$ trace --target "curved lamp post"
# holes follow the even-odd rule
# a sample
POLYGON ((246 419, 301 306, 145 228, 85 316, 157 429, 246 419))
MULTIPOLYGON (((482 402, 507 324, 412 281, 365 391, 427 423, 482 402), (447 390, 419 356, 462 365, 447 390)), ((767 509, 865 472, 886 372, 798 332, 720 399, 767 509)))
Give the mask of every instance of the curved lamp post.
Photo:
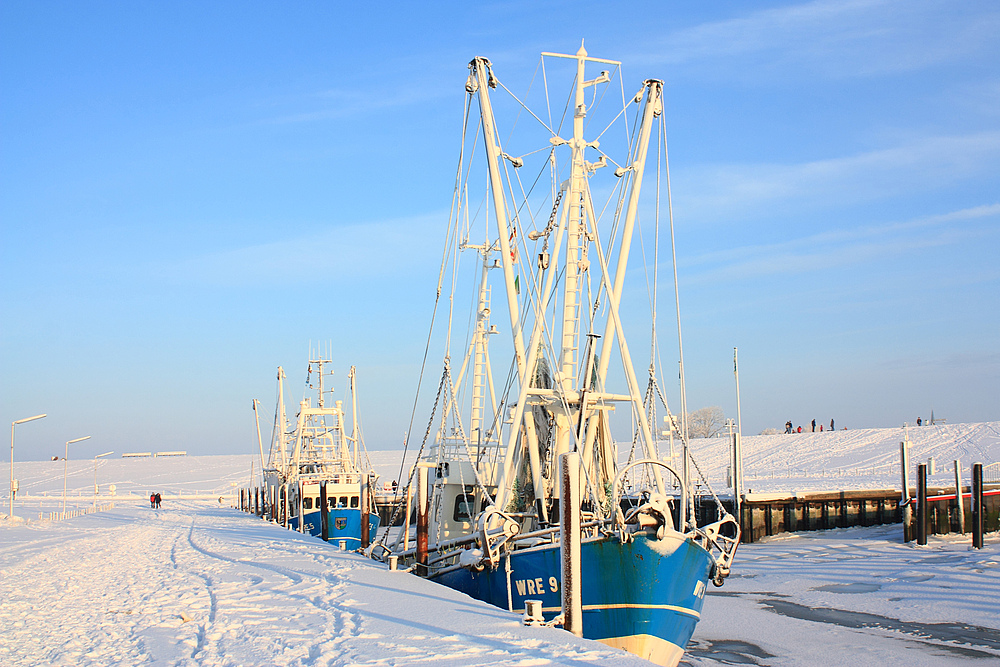
POLYGON ((66 495, 68 471, 68 445, 85 440, 90 439, 90 435, 71 440, 66 442, 64 461, 64 485, 62 501, 62 512, 65 513, 66 509, 66 495))
POLYGON ((10 510, 9 512, 10 518, 13 518, 13 505, 15 492, 14 483, 13 467, 14 459, 14 437, 15 425, 32 421, 46 417, 46 414, 41 414, 12 422, 11 429, 11 451, 10 474, 10 510))
POLYGON ((97 475, 97 463, 98 459, 108 456, 114 453, 113 450, 105 453, 98 455, 94 457, 94 507, 96 507, 96 503, 98 494, 97 475))

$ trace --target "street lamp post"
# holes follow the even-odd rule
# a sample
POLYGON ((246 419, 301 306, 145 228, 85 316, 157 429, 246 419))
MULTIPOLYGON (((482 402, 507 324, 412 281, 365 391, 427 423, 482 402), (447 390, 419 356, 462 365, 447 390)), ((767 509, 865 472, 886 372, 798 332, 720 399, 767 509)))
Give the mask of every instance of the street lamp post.
POLYGON ((90 439, 90 435, 68 441, 67 441, 65 446, 64 467, 64 485, 62 501, 62 512, 65 513, 66 509, 66 495, 68 471, 68 445, 85 440, 90 439))
POLYGON ((114 453, 113 450, 105 453, 98 455, 94 457, 94 499, 93 503, 95 508, 98 494, 97 473, 97 463, 98 459, 108 456, 114 453))
POLYGON ((10 506, 9 515, 12 520, 13 518, 13 505, 15 492, 14 483, 13 467, 14 459, 14 437, 15 425, 24 423, 43 418, 47 416, 46 414, 41 414, 35 416, 19 420, 12 422, 11 429, 11 448, 10 471, 10 506))

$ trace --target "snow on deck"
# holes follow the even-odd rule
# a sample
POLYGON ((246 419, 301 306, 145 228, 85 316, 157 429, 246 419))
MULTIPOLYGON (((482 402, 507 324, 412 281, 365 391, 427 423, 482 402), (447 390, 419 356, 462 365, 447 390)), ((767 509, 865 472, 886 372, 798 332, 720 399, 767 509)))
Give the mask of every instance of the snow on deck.
POLYGON ((0 663, 4 665, 404 665, 430 663, 437 665, 648 665, 629 654, 576 638, 559 629, 521 627, 518 616, 406 573, 386 571, 382 565, 213 502, 166 501, 159 512, 138 501, 122 502, 113 510, 64 521, 2 528, 0 554, 0 663))

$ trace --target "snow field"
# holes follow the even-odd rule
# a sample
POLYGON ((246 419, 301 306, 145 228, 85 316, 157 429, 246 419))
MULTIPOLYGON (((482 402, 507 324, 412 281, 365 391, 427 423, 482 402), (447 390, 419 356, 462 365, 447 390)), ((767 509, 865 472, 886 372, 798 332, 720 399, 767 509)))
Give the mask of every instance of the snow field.
POLYGON ((388 573, 382 565, 212 502, 165 501, 162 509, 154 512, 140 502, 124 503, 106 512, 38 526, 12 526, 4 530, 0 558, 0 664, 5 665, 394 665, 430 663, 445 665, 645 664, 633 656, 553 629, 521 627, 519 617, 403 572, 388 573))

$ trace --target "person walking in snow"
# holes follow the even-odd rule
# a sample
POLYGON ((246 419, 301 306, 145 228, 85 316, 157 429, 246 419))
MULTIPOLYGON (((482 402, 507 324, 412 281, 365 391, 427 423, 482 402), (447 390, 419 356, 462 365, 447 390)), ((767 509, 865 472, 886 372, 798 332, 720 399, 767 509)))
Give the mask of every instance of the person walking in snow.
POLYGON ((158 491, 155 495, 155 506, 158 510, 159 509, 161 504, 161 495, 158 491))
POLYGON ((830 426, 830 430, 832 431, 835 430, 834 421, 834 420, 835 419, 831 418, 830 426))
POLYGON ((816 421, 814 418, 811 423, 812 431, 813 432, 817 431, 816 430, 816 421))
POLYGON ((156 496, 153 492, 150 496, 150 500, 151 508, 154 509, 156 508, 156 496))
POLYGON ((917 419, 917 426, 921 426, 922 424, 922 420, 919 416, 917 419))
POLYGON ((791 421, 790 420, 786 422, 785 427, 785 433, 787 434, 791 434, 792 432, 793 426, 791 421))

